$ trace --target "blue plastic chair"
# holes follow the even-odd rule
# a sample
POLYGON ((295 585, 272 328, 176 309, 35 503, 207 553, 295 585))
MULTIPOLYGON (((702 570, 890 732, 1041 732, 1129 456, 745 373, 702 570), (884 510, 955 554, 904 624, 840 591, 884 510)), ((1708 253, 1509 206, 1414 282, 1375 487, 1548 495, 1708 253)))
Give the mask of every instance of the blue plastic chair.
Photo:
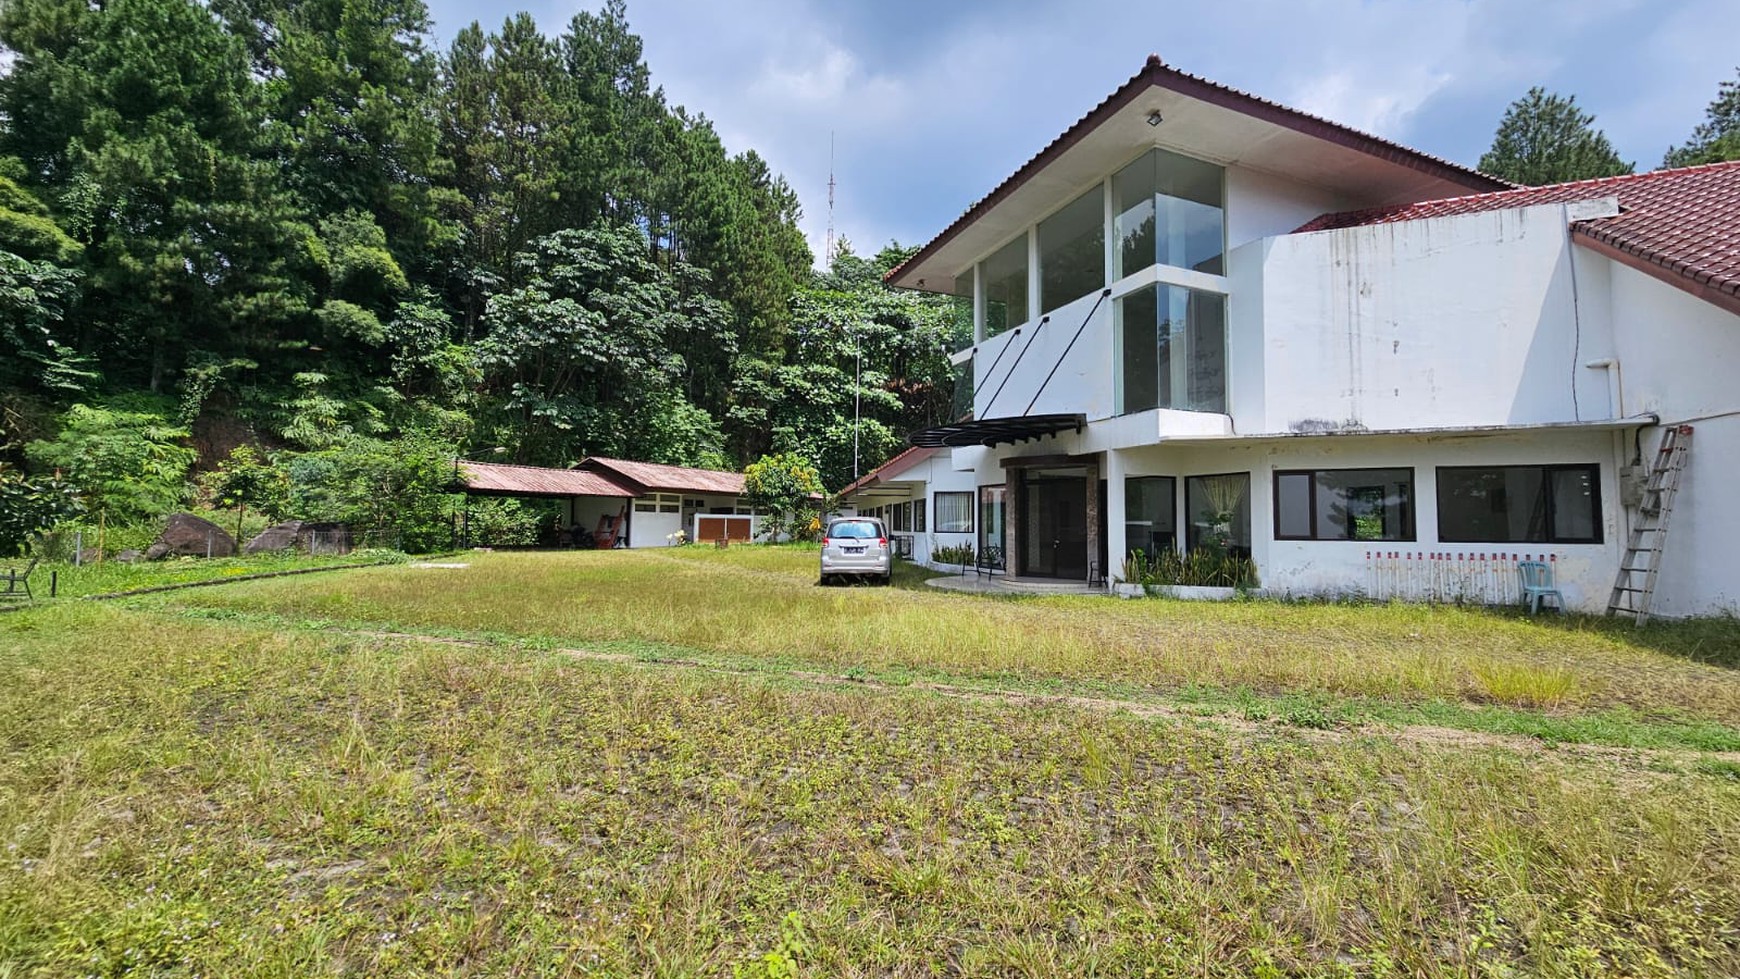
POLYGON ((1532 561, 1524 561, 1517 564, 1525 601, 1529 604, 1530 615, 1538 613, 1543 600, 1550 597, 1561 614, 1565 613, 1565 605, 1563 597, 1556 585, 1551 567, 1546 562, 1532 561))

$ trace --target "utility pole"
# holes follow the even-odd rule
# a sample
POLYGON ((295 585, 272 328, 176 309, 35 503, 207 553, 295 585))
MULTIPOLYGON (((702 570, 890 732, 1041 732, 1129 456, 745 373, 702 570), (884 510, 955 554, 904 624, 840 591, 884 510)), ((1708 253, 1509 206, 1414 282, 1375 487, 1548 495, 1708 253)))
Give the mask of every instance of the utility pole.
POLYGON ((854 467, 853 478, 855 483, 860 477, 859 470, 859 437, 861 422, 861 336, 855 331, 849 331, 854 339, 855 357, 854 410, 854 467))

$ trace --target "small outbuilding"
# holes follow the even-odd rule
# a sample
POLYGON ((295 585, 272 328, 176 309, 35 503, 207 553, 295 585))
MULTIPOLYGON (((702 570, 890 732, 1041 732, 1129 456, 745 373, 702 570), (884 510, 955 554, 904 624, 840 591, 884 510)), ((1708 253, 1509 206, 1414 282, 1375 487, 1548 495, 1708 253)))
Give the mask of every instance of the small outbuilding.
POLYGON ((568 545, 590 538, 599 546, 650 547, 671 546, 679 541, 679 532, 689 540, 747 542, 759 534, 759 516, 743 499, 745 477, 737 473, 590 456, 568 469, 455 460, 455 490, 472 497, 509 497, 558 501, 562 506, 549 544, 568 545))

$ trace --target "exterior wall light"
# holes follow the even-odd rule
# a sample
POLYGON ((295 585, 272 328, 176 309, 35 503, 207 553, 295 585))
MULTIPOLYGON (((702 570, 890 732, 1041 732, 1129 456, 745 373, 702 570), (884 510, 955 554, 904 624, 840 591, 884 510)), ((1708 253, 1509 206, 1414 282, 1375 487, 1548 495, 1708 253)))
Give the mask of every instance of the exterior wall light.
POLYGON ((1147 123, 1152 127, 1157 127, 1163 120, 1162 114, 1158 108, 1149 112, 1146 118, 1147 123))

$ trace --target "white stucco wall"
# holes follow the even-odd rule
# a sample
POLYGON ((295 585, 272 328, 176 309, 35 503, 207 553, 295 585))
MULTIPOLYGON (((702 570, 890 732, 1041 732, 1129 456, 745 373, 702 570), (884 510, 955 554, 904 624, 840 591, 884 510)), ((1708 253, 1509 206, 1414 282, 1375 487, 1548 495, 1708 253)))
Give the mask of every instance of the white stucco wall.
POLYGON ((1359 205, 1333 192, 1294 180, 1241 166, 1233 166, 1226 169, 1226 240, 1229 248, 1236 248, 1248 242, 1272 236, 1285 234, 1321 215, 1345 210, 1359 205))
POLYGON ((1571 288, 1588 256, 1573 265, 1565 206, 1550 205, 1275 238, 1251 247, 1239 259, 1233 285, 1235 304, 1255 304, 1237 314, 1248 332, 1251 322, 1261 322, 1261 374, 1250 364, 1250 339, 1236 348, 1238 392, 1233 404, 1239 432, 1388 429, 1565 422, 1613 417, 1604 373, 1583 366, 1613 349, 1604 310, 1582 308, 1603 299, 1571 288), (1261 383, 1261 399, 1251 396, 1251 384, 1261 383))
MULTIPOLYGON (((1653 606, 1662 616, 1740 612, 1740 517, 1734 510, 1740 484, 1740 317, 1627 266, 1598 259, 1609 265, 1608 276, 1624 409, 1629 413, 1655 412, 1665 425, 1688 422, 1695 428, 1688 461, 1674 509, 1653 606)), ((1643 461, 1649 463, 1661 434, 1658 429, 1646 429, 1642 438, 1643 461)))
POLYGON ((1272 593, 1308 596, 1358 595, 1367 591, 1371 553, 1380 552, 1551 556, 1567 600, 1575 608, 1596 613, 1604 609, 1623 542, 1611 433, 1599 431, 1560 431, 1479 437, 1338 436, 1241 442, 1177 443, 1121 452, 1126 476, 1163 475, 1179 477, 1179 508, 1183 515, 1184 476, 1234 472, 1250 472, 1253 551, 1263 587, 1272 593), (1592 463, 1601 465, 1602 544, 1508 544, 1440 542, 1438 527, 1436 467, 1443 466, 1592 463), (1413 468, 1416 540, 1404 542, 1288 541, 1274 539, 1274 474, 1278 469, 1413 468))

